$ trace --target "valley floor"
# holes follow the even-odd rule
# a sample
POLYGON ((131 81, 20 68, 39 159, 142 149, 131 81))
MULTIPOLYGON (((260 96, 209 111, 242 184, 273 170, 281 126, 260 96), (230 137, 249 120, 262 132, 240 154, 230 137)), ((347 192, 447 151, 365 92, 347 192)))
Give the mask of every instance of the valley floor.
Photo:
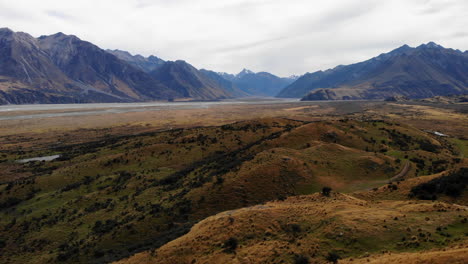
POLYGON ((32 107, 0 108, 0 263, 191 263, 396 263, 465 263, 468 258, 468 193, 466 189, 468 182, 468 103, 450 104, 427 102, 381 102, 371 101, 325 102, 265 101, 258 102, 192 103, 172 105, 108 106, 32 107), (55 157, 45 161, 17 162, 37 157, 55 157), (324 186, 332 189, 330 196, 321 193, 324 186))

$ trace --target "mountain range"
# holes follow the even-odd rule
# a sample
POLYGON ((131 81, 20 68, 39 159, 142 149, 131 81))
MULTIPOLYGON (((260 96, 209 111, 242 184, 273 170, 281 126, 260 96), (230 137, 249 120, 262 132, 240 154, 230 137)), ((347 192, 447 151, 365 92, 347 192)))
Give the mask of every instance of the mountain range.
POLYGON ((69 103, 92 102, 125 102, 149 100, 157 98, 165 98, 177 96, 177 93, 151 77, 146 73, 119 59, 115 56, 86 41, 81 40, 75 36, 61 33, 35 38, 28 34, 4 28, 0 30, 0 102, 17 104, 28 103, 69 103))
POLYGON ((119 50, 104 50, 89 42, 82 40, 75 36, 61 33, 36 38, 26 33, 13 31, 7 28, 0 28, 0 104, 66 103, 115 102, 135 102, 157 100, 187 99, 192 100, 212 100, 251 96, 273 96, 281 89, 290 83, 279 77, 265 73, 253 73, 233 75, 232 80, 226 79, 222 75, 212 71, 197 69, 185 61, 165 61, 155 56, 146 57, 119 50), (236 81, 243 83, 238 88, 236 81), (242 77, 247 77, 247 81, 242 77))
POLYGON ((252 71, 244 68, 241 72, 236 75, 225 73, 219 73, 223 78, 232 82, 240 89, 246 93, 251 95, 266 96, 274 96, 278 94, 281 90, 295 81, 298 77, 294 76, 283 78, 274 75, 267 72, 260 72, 256 73, 252 71))
POLYGON ((410 98, 423 98, 439 95, 462 94, 468 92, 468 52, 445 48, 435 43, 431 42, 414 48, 405 45, 399 48, 366 61, 346 66, 339 66, 333 69, 306 74, 280 92, 277 97, 303 97, 303 100, 335 100, 364 99, 383 99, 394 96, 404 96, 410 98))
POLYGON ((397 96, 402 96, 412 99, 468 93, 468 52, 445 48, 432 42, 413 48, 406 45, 363 62, 345 66, 341 65, 329 70, 282 78, 266 72, 256 73, 246 69, 237 74, 232 74, 196 68, 185 61, 166 61, 155 56, 146 57, 119 50, 104 50, 89 42, 82 40, 75 36, 61 33, 36 38, 26 33, 13 31, 7 28, 0 28, 0 104, 63 103, 118 102, 139 102, 143 101, 183 99, 188 100, 213 100, 254 96, 273 96, 306 100, 347 100, 364 99, 379 100, 397 96))

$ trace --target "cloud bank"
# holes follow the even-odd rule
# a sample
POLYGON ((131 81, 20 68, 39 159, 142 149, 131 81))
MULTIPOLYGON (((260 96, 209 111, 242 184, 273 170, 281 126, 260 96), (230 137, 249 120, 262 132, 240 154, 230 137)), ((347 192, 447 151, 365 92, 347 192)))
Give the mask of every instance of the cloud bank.
POLYGON ((166 60, 184 59, 196 67, 235 73, 246 67, 254 71, 267 71, 283 76, 305 73, 360 61, 388 51, 404 44, 413 46, 432 41, 447 47, 464 50, 468 48, 468 2, 463 0, 396 0, 392 1, 370 0, 163 0, 83 0, 77 1, 43 0, 0 0, 0 27, 8 27, 15 31, 24 31, 36 36, 62 32, 75 35, 96 44, 102 48, 127 50, 133 54, 155 55, 166 60))

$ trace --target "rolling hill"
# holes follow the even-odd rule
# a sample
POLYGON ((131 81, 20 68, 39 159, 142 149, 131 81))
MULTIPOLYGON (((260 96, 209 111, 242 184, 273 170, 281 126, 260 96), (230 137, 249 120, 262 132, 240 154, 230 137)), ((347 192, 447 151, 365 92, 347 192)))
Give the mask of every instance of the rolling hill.
MULTIPOLYGON (((435 248, 449 244, 447 240, 463 241, 465 235, 463 231, 464 224, 463 220, 468 214, 461 206, 442 203, 401 201, 392 201, 370 202, 344 194, 335 193, 328 197, 320 194, 293 197, 283 201, 269 202, 264 204, 221 213, 208 218, 193 226, 189 233, 165 245, 152 253, 146 252, 138 254, 129 259, 116 262, 120 264, 132 264, 155 263, 167 264, 214 263, 342 263, 341 259, 347 259, 351 263, 366 263, 370 255, 390 251, 398 257, 397 253, 435 248), (444 210, 443 218, 438 212, 444 210), (362 261, 353 262, 356 258, 362 261)), ((463 263, 467 253, 466 249, 452 252, 452 256, 427 256, 426 262, 415 263, 463 263), (444 262, 451 259, 455 262, 444 262)))
MULTIPOLYGON (((398 181, 454 169, 461 165, 456 146, 433 135, 408 126, 380 120, 347 120, 308 122, 277 118, 267 118, 217 126, 163 131, 152 131, 135 135, 106 136, 94 141, 71 145, 62 144, 49 148, 20 148, 14 144, 2 146, 0 170, 21 173, 17 178, 0 183, 0 233, 2 249, 1 263, 54 263, 67 262, 106 263, 124 258, 141 251, 158 248, 184 234, 196 223, 215 214, 298 195, 309 195, 320 191, 323 186, 329 186, 336 191, 349 193, 387 186, 394 176, 405 172, 398 181), (61 154, 59 159, 47 162, 16 163, 16 159, 61 154), (412 165, 410 170, 405 170, 407 162, 412 165)), ((376 210, 396 213, 396 204, 372 204, 370 208, 358 206, 362 201, 343 195, 335 198, 344 200, 340 207, 352 206, 360 209, 355 212, 360 215, 376 210)), ((427 227, 453 221, 452 213, 447 213, 446 222, 439 219, 427 227)), ((427 214, 408 213, 407 221, 412 221, 427 214)), ((386 234, 392 230, 399 230, 400 226, 391 229, 380 228, 375 232, 386 234)), ((264 232, 254 234, 253 241, 263 240, 264 232)), ((320 202, 310 204, 311 208, 328 207, 320 202)), ((330 213, 340 213, 331 201, 330 213)), ((333 215, 321 215, 319 219, 327 220, 333 215)), ((213 247, 209 240, 199 246, 213 247)), ((356 243, 362 248, 356 254, 367 248, 365 244, 356 243)), ((289 217, 303 217, 295 214, 285 214, 289 217)), ((349 251, 342 256, 354 256, 349 251)), ((244 224, 240 231, 250 227, 244 224)))
POLYGON ((345 66, 339 66, 333 69, 306 74, 280 92, 277 97, 298 97, 304 100, 335 100, 370 99, 383 99, 394 96, 405 96, 409 98, 423 98, 441 95, 462 94, 468 92, 468 53, 445 48, 432 42, 413 48, 406 45, 392 51, 363 62, 345 66))

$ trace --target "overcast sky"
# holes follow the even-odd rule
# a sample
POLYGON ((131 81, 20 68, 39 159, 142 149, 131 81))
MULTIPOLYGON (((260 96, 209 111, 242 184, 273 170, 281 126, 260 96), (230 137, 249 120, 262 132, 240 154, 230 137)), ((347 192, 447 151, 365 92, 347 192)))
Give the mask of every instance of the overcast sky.
POLYGON ((36 37, 60 32, 76 35, 105 49, 120 49, 147 56, 152 54, 167 60, 184 59, 196 67, 235 73, 245 68, 255 71, 268 71, 281 76, 304 73, 361 61, 406 44, 413 46, 432 41, 453 49, 468 50, 468 0, 240 0, 80 0, 76 1, 56 0, 0 0, 0 27, 8 27, 15 31, 25 31, 36 37))

